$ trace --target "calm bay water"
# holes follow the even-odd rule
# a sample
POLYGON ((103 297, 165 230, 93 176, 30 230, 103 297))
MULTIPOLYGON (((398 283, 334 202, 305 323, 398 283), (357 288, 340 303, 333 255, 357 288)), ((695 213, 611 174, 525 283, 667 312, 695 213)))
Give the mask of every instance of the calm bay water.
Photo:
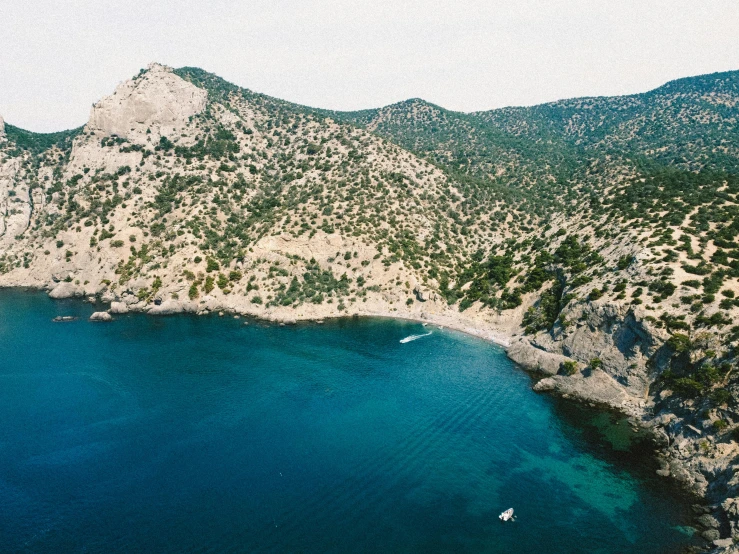
POLYGON ((584 411, 532 392, 530 378, 514 366, 496 346, 456 333, 434 329, 432 335, 403 345, 398 339, 425 331, 419 324, 381 320, 353 320, 309 326, 278 327, 228 318, 120 316, 111 324, 85 321, 94 308, 76 301, 52 301, 42 294, 0 290, 0 549, 7 552, 353 552, 652 553, 675 552, 691 541, 682 529, 690 522, 687 502, 654 476, 649 457, 623 450, 629 437, 625 424, 616 427, 607 415, 584 411), (496 515, 514 506, 519 520, 503 525, 496 515), (55 315, 79 315, 79 321, 51 323, 55 315))

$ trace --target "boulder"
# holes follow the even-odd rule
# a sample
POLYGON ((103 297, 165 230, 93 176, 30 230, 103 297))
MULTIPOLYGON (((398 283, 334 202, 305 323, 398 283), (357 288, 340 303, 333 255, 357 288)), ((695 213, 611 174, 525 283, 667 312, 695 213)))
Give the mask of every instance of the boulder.
POLYGON ((721 505, 723 509, 727 516, 731 518, 738 519, 739 517, 739 498, 727 498, 721 505))
POLYGON ((84 291, 72 282, 62 282, 57 285, 49 292, 49 296, 54 299, 60 299, 76 297, 82 296, 84 291))
POLYGON ((428 299, 428 295, 424 290, 423 291, 419 285, 414 288, 414 292, 418 301, 422 302, 426 302, 428 299))
POLYGON ((95 312, 90 316, 89 320, 92 321, 112 321, 112 316, 107 312, 102 311, 100 312, 95 312))
POLYGON ((130 306, 138 303, 139 301, 138 297, 128 294, 121 297, 121 301, 127 305, 128 306, 130 306))
POLYGON ((698 522, 704 527, 708 529, 719 529, 719 522, 716 518, 709 514, 704 514, 698 518, 698 522))
POLYGON ((124 314, 129 312, 129 306, 123 302, 111 302, 109 312, 112 314, 124 314))
POLYGON ((178 301, 174 300, 168 299, 153 307, 148 311, 149 314, 154 315, 165 315, 181 313, 185 311, 182 303, 178 301))
POLYGON ((710 530, 705 531, 701 534, 703 538, 709 542, 712 542, 720 539, 720 532, 714 529, 710 529, 710 530))

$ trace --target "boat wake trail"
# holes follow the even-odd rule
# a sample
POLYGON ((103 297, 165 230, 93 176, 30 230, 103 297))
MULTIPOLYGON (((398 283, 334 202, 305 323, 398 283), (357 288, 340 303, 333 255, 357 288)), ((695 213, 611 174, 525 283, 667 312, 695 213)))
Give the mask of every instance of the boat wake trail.
POLYGON ((429 333, 416 335, 411 335, 400 340, 399 342, 403 344, 406 343, 416 340, 420 338, 428 336, 432 334, 430 331, 429 333))

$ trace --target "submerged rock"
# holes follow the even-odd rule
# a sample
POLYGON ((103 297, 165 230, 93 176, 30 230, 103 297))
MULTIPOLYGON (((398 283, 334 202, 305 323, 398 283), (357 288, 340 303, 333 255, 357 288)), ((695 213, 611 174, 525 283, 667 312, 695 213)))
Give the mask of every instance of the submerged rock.
POLYGON ((73 321, 77 319, 77 317, 71 316, 57 316, 51 321, 58 322, 66 322, 73 321))

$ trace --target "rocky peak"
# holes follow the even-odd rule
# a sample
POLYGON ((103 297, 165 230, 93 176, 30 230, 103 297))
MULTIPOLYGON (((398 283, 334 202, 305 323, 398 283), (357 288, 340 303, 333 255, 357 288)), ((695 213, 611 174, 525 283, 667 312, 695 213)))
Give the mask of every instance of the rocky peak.
POLYGON ((0 114, 0 140, 6 139, 5 138, 5 131, 4 120, 2 116, 0 114))
POLYGON ((172 68, 154 62, 137 76, 120 84, 112 95, 106 97, 93 105, 86 130, 97 135, 106 136, 115 135, 125 138, 135 144, 156 144, 162 136, 171 137, 179 134, 187 124, 190 117, 199 113, 206 107, 207 92, 182 79, 173 72, 172 68))

